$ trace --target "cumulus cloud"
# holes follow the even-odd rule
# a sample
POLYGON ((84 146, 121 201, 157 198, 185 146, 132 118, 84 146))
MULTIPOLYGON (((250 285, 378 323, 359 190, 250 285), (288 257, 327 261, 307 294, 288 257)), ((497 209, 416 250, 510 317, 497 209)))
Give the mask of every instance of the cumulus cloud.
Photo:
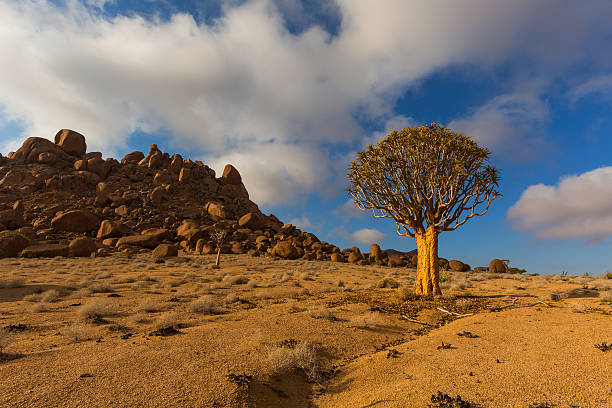
POLYGON ((568 238, 583 237, 595 242, 612 235, 612 167, 603 167, 578 175, 565 176, 554 186, 540 184, 529 186, 522 194, 520 199, 508 210, 508 217, 517 229, 534 231, 539 238, 568 238))
POLYGON ((386 234, 383 233, 376 229, 365 228, 356 231, 351 234, 351 238, 355 241, 362 244, 368 244, 379 243, 386 238, 386 234))
POLYGON ((447 126, 453 130, 467 134, 486 147, 497 152, 519 152, 523 158, 525 154, 533 153, 535 147, 542 144, 542 140, 533 134, 547 117, 549 113, 548 106, 538 96, 528 92, 520 92, 500 95, 495 97, 482 106, 474 109, 472 113, 466 117, 453 120, 447 126))
POLYGON ((608 1, 591 1, 588 7, 574 6, 560 7, 553 1, 524 0, 499 2, 493 6, 486 0, 412 2, 393 0, 381 4, 366 0, 319 1, 339 15, 340 23, 334 35, 310 21, 296 21, 301 9, 294 0, 225 1, 222 15, 210 22, 197 22, 190 14, 176 13, 165 19, 135 15, 109 17, 100 12, 106 0, 86 0, 95 10, 76 0, 67 0, 64 7, 48 0, 0 0, 0 121, 19 121, 25 128, 24 136, 52 137, 57 130, 66 126, 86 134, 90 150, 102 150, 108 155, 127 150, 127 139, 133 131, 156 132, 161 130, 173 136, 167 145, 200 154, 206 158, 231 160, 241 171, 252 197, 267 203, 282 203, 296 197, 296 192, 319 190, 337 182, 331 179, 344 176, 344 172, 321 178, 325 170, 336 166, 327 151, 355 148, 368 136, 360 121, 382 123, 394 115, 394 102, 408 86, 441 68, 454 64, 495 65, 519 54, 531 57, 530 64, 556 64, 583 56, 589 47, 571 47, 610 32, 608 1), (287 18, 301 28, 295 33, 287 29, 287 18))

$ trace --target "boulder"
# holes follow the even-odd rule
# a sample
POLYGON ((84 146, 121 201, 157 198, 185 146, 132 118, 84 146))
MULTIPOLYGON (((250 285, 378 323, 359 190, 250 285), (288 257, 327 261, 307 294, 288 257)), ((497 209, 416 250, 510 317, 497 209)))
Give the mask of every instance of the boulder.
POLYGON ((227 164, 224 168, 222 176, 222 180, 227 184, 241 184, 242 182, 241 176, 237 169, 233 166, 231 164, 227 164))
POLYGON ((505 273, 509 270, 505 262, 499 259, 493 259, 490 263, 488 269, 489 273, 505 273))
POLYGON ((97 239, 103 239, 117 237, 121 237, 129 232, 129 228, 123 224, 114 222, 110 220, 103 220, 100 225, 97 235, 97 239))
POLYGON ((300 257, 300 254, 297 247, 291 242, 287 241, 280 241, 272 248, 271 253, 273 256, 277 256, 284 259, 296 259, 300 257))
POLYGON ((64 244, 40 244, 26 247, 21 253, 21 256, 25 258, 33 258, 48 257, 48 258, 60 256, 65 257, 69 255, 69 246, 64 244))
POLYGON ((29 239, 22 234, 18 232, 14 231, 4 231, 0 233, 0 258, 15 257, 25 248, 29 245, 29 239))
POLYGON ((171 162, 168 167, 168 171, 174 174, 179 174, 182 168, 183 164, 183 160, 180 154, 174 154, 172 157, 171 162))
POLYGON ((259 214, 255 213, 247 213, 239 219, 238 223, 240 227, 248 228, 255 231, 263 229, 264 223, 263 217, 259 214))
POLYGON ((152 255, 154 258, 159 259, 171 257, 174 257, 178 255, 178 250, 176 246, 169 244, 160 244, 153 250, 152 255))
POLYGON ((18 229, 26 225, 22 212, 13 209, 9 209, 11 210, 6 210, 0 211, 0 225, 3 225, 5 229, 12 230, 18 229))
POLYGON ((57 159, 68 159, 70 156, 54 143, 44 138, 36 137, 31 137, 26 139, 22 146, 12 155, 12 160, 18 163, 37 163, 42 152, 43 153, 51 153, 55 154, 57 159))
POLYGON ((243 254, 247 252, 247 250, 244 245, 240 242, 232 242, 231 244, 230 242, 231 248, 231 253, 234 254, 243 254))
POLYGON ((86 165, 87 170, 99 176, 100 179, 103 180, 107 177, 109 169, 108 163, 102 159, 94 157, 87 160, 87 167, 86 165))
POLYGON ((126 236, 119 239, 116 244, 116 247, 127 246, 135 246, 152 249, 156 247, 159 243, 165 239, 168 239, 172 234, 168 230, 164 229, 153 229, 144 231, 139 235, 126 236))
POLYGON ((126 217, 128 216, 130 212, 128 207, 125 205, 121 205, 115 208, 115 214, 121 217, 126 217))
POLYGON ((100 225, 100 220, 93 214, 86 210, 71 210, 73 211, 62 212, 54 217, 51 222, 51 226, 55 229, 60 231, 75 232, 89 232, 98 229, 100 225))
POLYGON ((85 237, 79 237, 70 241, 69 246, 69 255, 76 257, 88 257, 97 250, 97 245, 95 241, 89 238, 85 237))
POLYGON ((383 252, 378 244, 372 244, 370 247, 370 256, 374 258, 375 258, 376 261, 380 261, 386 258, 387 257, 385 253, 383 252))
POLYGON ((55 164, 58 160, 58 158, 56 154, 51 152, 43 152, 38 155, 38 157, 37 161, 42 164, 46 164, 51 165, 55 164))
POLYGON ((209 215, 223 219, 228 218, 229 213, 225 205, 221 203, 211 202, 209 202, 205 207, 205 208, 209 215))
POLYGON ((181 238, 189 242, 190 245, 195 245, 201 239, 208 237, 208 231, 200 227, 197 223, 192 220, 184 220, 181 225, 177 229, 177 236, 179 239, 181 238))
POLYGON ((330 256, 330 260, 333 262, 346 262, 345 258, 344 257, 341 253, 332 253, 330 256))
POLYGON ((130 164, 137 164, 142 160, 145 158, 145 154, 139 151, 135 151, 125 155, 121 161, 122 166, 123 165, 130 164))
POLYGON ((36 183, 37 179, 32 173, 32 172, 24 168, 16 168, 8 171, 5 175, 0 181, 0 187, 17 186, 21 186, 29 184, 36 183))
POLYGON ((470 270, 471 269, 469 265, 462 262, 458 260, 452 260, 450 261, 449 262, 449 266, 452 271, 461 272, 465 272, 470 270))
POLYGON ((85 137, 79 133, 68 129, 62 129, 56 134, 55 139, 55 144, 61 148, 65 152, 73 156, 81 157, 85 154, 87 146, 86 144, 85 137))

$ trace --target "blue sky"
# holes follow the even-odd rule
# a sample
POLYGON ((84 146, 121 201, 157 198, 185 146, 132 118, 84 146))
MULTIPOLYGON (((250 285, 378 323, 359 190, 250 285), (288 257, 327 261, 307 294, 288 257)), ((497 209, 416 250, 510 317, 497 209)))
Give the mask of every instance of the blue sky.
POLYGON ((241 172, 252 198, 265 213, 272 213, 342 247, 357 245, 366 250, 372 240, 387 248, 413 250, 414 240, 397 236, 393 224, 351 209, 345 176, 350 159, 369 142, 379 140, 392 129, 437 122, 467 134, 492 151, 492 163, 501 169, 503 199, 495 201, 489 213, 440 236, 440 256, 464 260, 474 266, 486 265, 493 258, 511 259, 511 265, 540 273, 599 274, 612 268, 612 165, 610 157, 612 150, 612 5, 607 1, 574 2, 540 1, 449 1, 291 0, 214 1, 125 0, 0 0, 0 153, 15 150, 28 135, 51 138, 59 128, 72 128, 85 134, 90 150, 116 157, 156 142, 163 150, 204 161, 219 172, 225 163, 233 163, 241 172))

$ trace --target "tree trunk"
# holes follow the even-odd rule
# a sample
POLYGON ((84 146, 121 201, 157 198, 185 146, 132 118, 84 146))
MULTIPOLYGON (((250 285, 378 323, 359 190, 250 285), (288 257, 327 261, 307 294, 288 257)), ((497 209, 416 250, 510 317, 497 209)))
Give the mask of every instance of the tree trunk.
POLYGON ((416 232, 415 236, 416 240, 418 256, 417 272, 415 292, 418 295, 428 296, 437 295, 441 295, 439 283, 438 245, 438 234, 433 227, 429 227, 426 232, 416 232))
POLYGON ((221 247, 219 244, 217 251, 217 255, 216 259, 215 266, 219 266, 220 262, 221 248, 221 247))

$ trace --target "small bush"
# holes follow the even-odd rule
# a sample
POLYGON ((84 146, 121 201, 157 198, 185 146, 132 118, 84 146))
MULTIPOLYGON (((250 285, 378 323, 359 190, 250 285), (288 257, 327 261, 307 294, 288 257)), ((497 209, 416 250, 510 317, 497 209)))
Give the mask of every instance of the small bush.
POLYGON ((131 319, 134 323, 142 323, 147 321, 149 317, 148 317, 147 313, 141 312, 137 312, 139 313, 134 314, 131 319))
POLYGON ((606 271, 606 273, 602 275, 602 277, 608 279, 612 279, 612 271, 606 271))
POLYGON ((318 319, 324 319, 332 321, 337 321, 338 319, 334 312, 324 307, 317 307, 319 308, 314 308, 310 310, 309 310, 308 314, 313 318, 318 319))
POLYGON ((153 323, 153 327, 157 329, 167 329, 171 328, 178 329, 180 324, 179 315, 175 312, 166 312, 158 317, 153 323))
POLYGON ((142 301, 137 310, 140 312, 151 313, 158 312, 161 308, 160 304, 156 301, 153 299, 149 298, 142 301))
POLYGON ((402 302, 415 300, 420 299, 420 296, 416 295, 414 291, 414 288, 406 286, 401 286, 398 290, 398 300, 402 302))
POLYGON ((603 302, 612 303, 612 291, 607 291, 605 292, 601 292, 599 295, 600 300, 603 302))
POLYGON ((232 304, 237 302, 240 300, 238 296, 235 294, 232 293, 228 294, 224 300, 224 303, 227 304, 232 304))
POLYGON ((450 276, 447 270, 443 268, 442 267, 439 271, 439 282, 442 283, 446 282, 450 280, 450 276))
POLYGON ((378 288, 397 288, 399 287, 399 283, 394 279, 389 277, 385 277, 378 282, 377 285, 378 288))
POLYGON ((575 313, 582 313, 586 311, 587 310, 586 306, 580 303, 571 303, 568 305, 571 311, 575 313))
POLYGON ((52 289, 46 291, 41 294, 41 301, 46 302, 54 302, 58 300, 61 296, 59 292, 59 291, 52 289))
POLYGON ((247 277, 240 275, 238 276, 232 276, 228 278, 227 282, 231 285, 237 285, 246 284, 250 281, 249 280, 247 277))
POLYGON ((40 313, 48 311, 48 306, 46 302, 42 302, 35 304, 32 308, 32 312, 36 313, 40 313))
POLYGON ((0 289, 3 288, 20 288, 25 286, 25 279, 19 278, 13 278, 15 279, 1 280, 0 281, 0 289))
POLYGON ((212 314, 216 312, 218 307, 218 304, 214 297, 210 296, 204 296, 194 301, 190 305, 190 310, 195 313, 208 314, 212 314))
POLYGON ((111 284, 100 282, 95 282, 88 285, 88 287, 92 292, 97 293, 109 293, 114 291, 114 289, 111 284))
POLYGON ((313 346, 308 343, 302 342, 288 342, 268 349, 268 366, 274 375, 284 375, 296 370, 303 372, 310 381, 315 381, 320 377, 319 366, 316 357, 316 352, 313 346))
POLYGON ((258 286, 258 282, 254 280, 250 280, 247 285, 248 288, 252 289, 257 287, 258 286))
POLYGON ((91 296, 92 292, 90 289, 86 288, 82 288, 80 289, 75 291, 70 294, 69 299, 80 299, 91 296))
POLYGON ((65 327, 62 334, 67 337, 72 339, 77 342, 88 340, 91 336, 91 327, 85 324, 81 323, 75 323, 65 327))
POLYGON ((84 305, 80 308, 78 313, 80 317, 84 320, 89 321, 99 321, 106 317, 116 314, 116 310, 109 301, 98 299, 88 303, 84 305))

